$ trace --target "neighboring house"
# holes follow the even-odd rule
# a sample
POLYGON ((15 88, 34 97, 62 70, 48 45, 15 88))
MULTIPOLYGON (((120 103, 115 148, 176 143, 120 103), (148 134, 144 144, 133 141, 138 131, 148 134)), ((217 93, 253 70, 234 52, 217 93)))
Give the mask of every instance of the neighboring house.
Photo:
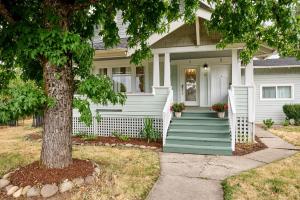
MULTIPOLYGON (((127 100, 124 106, 118 105, 91 105, 94 116, 98 111, 102 117, 100 123, 94 119, 92 126, 87 127, 79 121, 79 113, 74 109, 73 132, 83 131, 92 134, 97 134, 105 136, 109 136, 115 131, 125 134, 131 137, 139 137, 145 118, 152 118, 154 125, 163 135, 164 151, 173 152, 208 154, 218 154, 231 155, 235 142, 253 142, 255 133, 255 122, 260 122, 266 118, 272 118, 278 122, 283 121, 282 107, 283 103, 294 103, 300 100, 300 63, 291 59, 267 60, 255 60, 243 67, 239 58, 239 52, 244 48, 244 44, 233 44, 224 49, 218 49, 216 45, 220 39, 219 33, 209 33, 203 23, 210 18, 211 14, 208 6, 202 5, 196 14, 196 20, 194 24, 186 24, 181 20, 171 23, 169 32, 164 34, 151 36, 148 42, 152 49, 153 59, 144 61, 141 65, 137 66, 130 64, 130 56, 133 51, 127 48, 126 27, 122 25, 122 20, 119 13, 117 20, 120 29, 121 43, 118 47, 111 49, 105 49, 100 37, 94 39, 93 45, 96 50, 94 61, 93 73, 108 76, 113 80, 115 91, 126 92, 127 100), (222 119, 216 118, 216 114, 210 110, 211 105, 220 102, 229 103, 228 118, 222 119), (172 114, 170 107, 173 102, 184 102, 188 107, 182 118, 178 119, 173 118, 171 124, 172 114), (277 62, 283 62, 282 66, 277 62)), ((274 49, 262 44, 255 57, 259 59, 264 58, 274 53, 274 49)))

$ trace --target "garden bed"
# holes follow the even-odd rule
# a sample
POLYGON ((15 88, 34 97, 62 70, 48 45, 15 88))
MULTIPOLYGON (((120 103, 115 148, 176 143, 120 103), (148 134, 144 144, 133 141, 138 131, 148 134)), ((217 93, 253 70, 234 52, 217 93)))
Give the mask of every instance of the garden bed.
POLYGON ((234 150, 233 155, 238 156, 246 155, 247 154, 258 151, 262 150, 268 147, 263 143, 262 142, 258 137, 255 137, 255 139, 256 143, 249 143, 251 144, 245 143, 237 143, 235 147, 235 152, 234 150))
MULTIPOLYGON (((149 142, 145 139, 139 138, 128 138, 128 140, 121 140, 120 138, 111 136, 106 137, 102 136, 90 136, 86 137, 78 136, 73 136, 72 139, 72 143, 75 145, 85 145, 102 146, 100 145, 109 146, 123 146, 132 147, 149 148, 154 147, 151 149, 161 149, 162 147, 162 142, 163 141, 159 140, 155 142, 149 142)), ((27 141, 28 140, 33 140, 33 141, 42 139, 41 134, 42 133, 33 133, 26 136, 27 141)))

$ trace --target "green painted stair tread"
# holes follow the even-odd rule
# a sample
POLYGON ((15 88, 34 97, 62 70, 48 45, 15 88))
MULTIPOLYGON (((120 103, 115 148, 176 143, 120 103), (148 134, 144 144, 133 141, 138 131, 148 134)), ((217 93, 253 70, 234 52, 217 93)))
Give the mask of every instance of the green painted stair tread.
POLYGON ((177 121, 172 121, 171 123, 171 127, 173 125, 180 125, 187 126, 185 125, 194 126, 201 126, 199 125, 204 126, 229 126, 229 122, 226 121, 222 122, 214 123, 209 123, 209 124, 206 122, 201 121, 197 122, 198 121, 194 122, 196 121, 185 122, 177 121))
POLYGON ((209 117, 201 116, 203 117, 189 116, 183 116, 178 118, 174 117, 173 120, 183 120, 187 119, 192 120, 208 120, 223 121, 228 121, 228 118, 223 118, 209 117))
POLYGON ((222 138, 219 137, 215 138, 210 138, 196 137, 192 137, 176 136, 171 136, 171 135, 167 137, 167 141, 170 140, 187 140, 202 141, 206 141, 221 142, 231 142, 231 138, 230 137, 222 138))
POLYGON ((172 144, 166 144, 163 148, 164 152, 182 153, 199 154, 219 155, 232 155, 231 147, 230 146, 226 147, 214 146, 200 146, 190 145, 172 144))
POLYGON ((175 132, 184 133, 182 134, 187 133, 200 133, 198 134, 205 133, 213 133, 226 134, 230 134, 230 130, 229 129, 219 130, 200 130, 202 129, 198 130, 200 129, 195 130, 191 129, 182 129, 176 128, 176 129, 171 127, 169 130, 169 133, 175 132))

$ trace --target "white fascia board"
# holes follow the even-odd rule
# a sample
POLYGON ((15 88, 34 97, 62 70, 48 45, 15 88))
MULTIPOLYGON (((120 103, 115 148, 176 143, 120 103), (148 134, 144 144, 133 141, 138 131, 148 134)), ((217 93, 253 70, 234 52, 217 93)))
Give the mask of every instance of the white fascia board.
POLYGON ((152 49, 152 53, 160 53, 158 54, 167 53, 177 53, 186 52, 184 53, 191 52, 201 52, 216 51, 220 51, 234 49, 242 49, 243 47, 243 45, 241 44, 233 44, 235 45, 230 45, 223 49, 217 48, 217 46, 216 45, 212 45, 194 46, 178 47, 164 48, 152 49))
POLYGON ((206 10, 202 8, 198 9, 196 12, 196 16, 199 17, 200 17, 206 20, 210 21, 212 13, 211 12, 206 10))
POLYGON ((261 69, 276 68, 295 68, 300 67, 300 65, 281 65, 277 66, 254 66, 255 69, 261 69))

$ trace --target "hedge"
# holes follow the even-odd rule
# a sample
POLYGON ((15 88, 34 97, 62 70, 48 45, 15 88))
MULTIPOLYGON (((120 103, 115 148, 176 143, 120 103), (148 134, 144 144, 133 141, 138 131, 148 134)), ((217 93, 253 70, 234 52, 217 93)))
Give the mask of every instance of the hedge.
POLYGON ((288 120, 293 119, 295 121, 295 125, 300 125, 300 104, 287 104, 283 106, 283 112, 285 113, 286 117, 288 120))

